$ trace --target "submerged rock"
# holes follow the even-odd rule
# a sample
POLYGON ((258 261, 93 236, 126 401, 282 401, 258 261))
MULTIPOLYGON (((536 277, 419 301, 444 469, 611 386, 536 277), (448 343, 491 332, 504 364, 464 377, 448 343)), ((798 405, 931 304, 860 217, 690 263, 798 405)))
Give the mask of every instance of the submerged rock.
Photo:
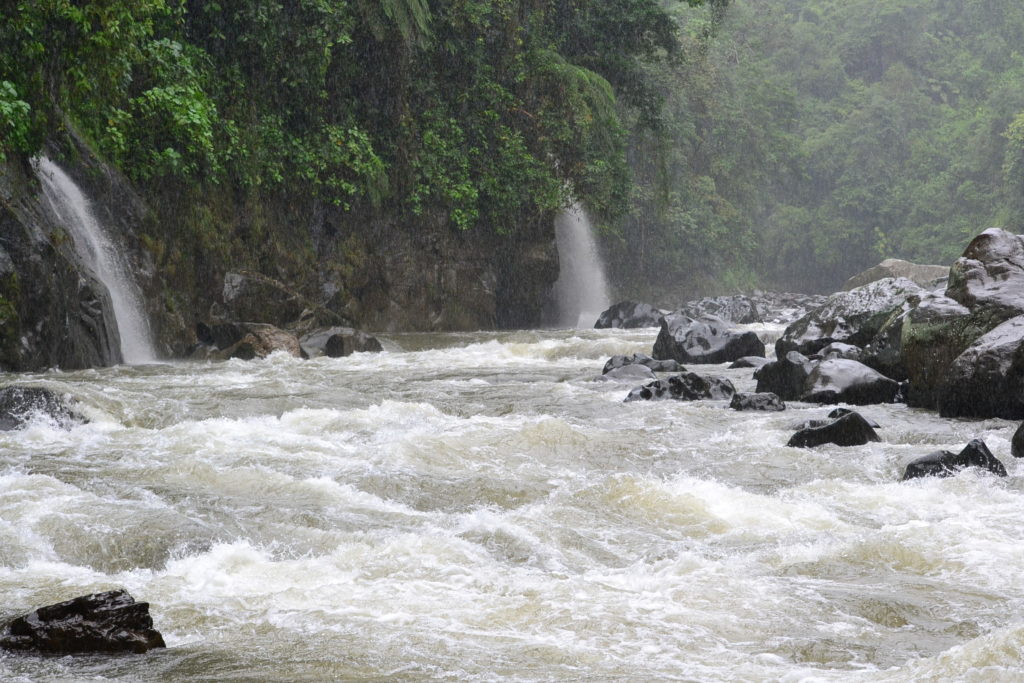
POLYGON ((936 451, 913 461, 907 465, 902 480, 905 481, 910 479, 928 476, 949 477, 968 467, 979 467, 1002 477, 1008 476, 1006 470, 1002 463, 993 455, 981 439, 973 439, 959 454, 954 454, 948 451, 936 451))
POLYGON ((765 347, 755 333, 732 330, 725 321, 711 317, 695 319, 677 312, 664 316, 661 320, 661 328, 654 346, 653 356, 658 359, 673 359, 681 363, 713 364, 734 361, 745 356, 764 356, 765 347))
POLYGON ((774 393, 766 392, 768 393, 737 393, 733 396, 730 404, 730 408, 741 411, 751 410, 764 411, 781 411, 786 409, 785 403, 774 393))
POLYGON ((63 428, 68 429, 75 425, 87 422, 85 418, 75 411, 71 400, 48 389, 38 387, 8 386, 0 389, 0 431, 7 431, 19 428, 37 415, 44 415, 63 428))
POLYGON ((802 429, 795 434, 786 445, 793 447, 814 447, 828 443, 832 443, 841 446, 855 446, 880 441, 877 434, 865 418, 856 412, 850 412, 820 426, 814 426, 802 429))
POLYGON ((685 372, 686 368, 678 362, 672 359, 664 360, 656 360, 645 354, 639 353, 635 353, 630 356, 622 355, 612 356, 606 363, 603 369, 603 373, 609 373, 611 370, 631 365, 639 365, 644 366, 655 372, 674 372, 678 373, 685 372))
POLYGON ((650 368, 643 365, 636 364, 632 364, 614 368, 596 378, 597 381, 620 381, 625 382, 652 381, 658 379, 650 368))
POLYGON ((710 399, 730 399, 735 393, 735 388, 729 380, 724 378, 711 376, 703 376, 690 372, 649 383, 644 386, 633 389, 627 396, 625 401, 630 402, 640 400, 662 400, 671 399, 683 401, 710 399))
POLYGON ((40 608, 11 622, 4 635, 0 636, 0 648, 15 651, 55 654, 131 653, 143 653, 151 649, 166 647, 161 634, 154 629, 148 603, 135 601, 124 589, 92 594, 40 608))
POLYGON ((620 328, 629 329, 652 327, 658 327, 662 312, 648 304, 629 301, 624 301, 618 303, 601 313, 595 325, 596 329, 620 328))

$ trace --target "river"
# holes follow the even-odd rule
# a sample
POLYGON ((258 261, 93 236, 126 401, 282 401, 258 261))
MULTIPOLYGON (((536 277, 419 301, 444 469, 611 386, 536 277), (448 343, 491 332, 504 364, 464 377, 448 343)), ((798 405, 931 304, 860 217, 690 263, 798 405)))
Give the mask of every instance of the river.
MULTIPOLYGON (((794 422, 825 415, 827 408, 794 403, 783 413, 739 413, 716 401, 622 403, 630 384, 594 381, 610 354, 651 351, 656 330, 534 331, 385 337, 385 353, 303 361, 279 355, 253 362, 180 363, 0 377, 70 393, 92 421, 65 431, 41 419, 0 438, 0 619, 89 592, 124 587, 150 607, 169 649, 139 656, 39 658, 0 654, 0 680, 255 680, 790 681, 1021 680, 1024 670, 1024 466, 1009 455, 1014 422, 947 419, 902 405, 868 406, 860 412, 880 423, 883 442, 854 448, 787 449, 794 422), (907 461, 938 448, 957 451, 974 437, 982 437, 1011 473, 1006 480, 971 471, 952 478, 898 482, 907 461)), ((693 369, 728 376, 740 390, 753 391, 752 371, 713 366, 693 369)), ((781 329, 755 327, 772 339, 781 329)))

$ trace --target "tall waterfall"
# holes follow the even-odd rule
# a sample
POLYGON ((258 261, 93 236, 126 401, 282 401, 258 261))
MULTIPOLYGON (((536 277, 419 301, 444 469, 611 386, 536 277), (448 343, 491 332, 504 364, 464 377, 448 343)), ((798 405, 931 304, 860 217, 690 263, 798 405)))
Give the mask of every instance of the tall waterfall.
POLYGON ((610 294, 592 227, 583 210, 578 204, 561 213, 556 220, 556 238, 560 267, 559 277, 555 284, 555 298, 558 308, 558 325, 565 327, 592 328, 601 313, 610 306, 610 294))
POLYGON ((113 245, 92 211, 89 201, 70 177, 46 157, 40 157, 36 162, 37 173, 42 183, 44 193, 52 209, 72 238, 77 252, 85 265, 108 290, 119 334, 123 361, 128 364, 143 364, 157 359, 142 299, 141 291, 132 278, 130 269, 123 255, 113 245))

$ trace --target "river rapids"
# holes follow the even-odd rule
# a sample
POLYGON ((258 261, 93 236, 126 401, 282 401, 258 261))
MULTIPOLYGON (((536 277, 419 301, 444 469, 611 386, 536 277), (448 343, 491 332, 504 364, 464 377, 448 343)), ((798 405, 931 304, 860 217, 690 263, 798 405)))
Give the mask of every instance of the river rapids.
MULTIPOLYGON (((901 405, 867 406, 860 412, 879 423, 882 442, 860 447, 785 448, 797 421, 825 416, 829 409, 797 402, 781 413, 739 413, 720 401, 622 403, 630 384, 595 381, 609 355, 651 351, 656 330, 535 331, 386 337, 384 353, 302 361, 281 355, 253 362, 184 363, 0 376, 0 382, 42 386, 75 396, 90 422, 65 431, 41 418, 0 438, 0 621, 85 593, 121 587, 147 602, 169 649, 120 658, 0 656, 0 680, 122 680, 795 681, 1021 680, 1024 669, 1024 465, 1009 455, 1014 423, 1002 420, 949 420, 901 405), (1006 480, 972 470, 951 478, 898 482, 906 462, 939 448, 958 452, 971 438, 983 438, 1011 473, 1006 480)), ((693 367, 730 378, 740 391, 753 391, 752 370, 693 367)), ((757 327, 769 340, 781 330, 757 327)))

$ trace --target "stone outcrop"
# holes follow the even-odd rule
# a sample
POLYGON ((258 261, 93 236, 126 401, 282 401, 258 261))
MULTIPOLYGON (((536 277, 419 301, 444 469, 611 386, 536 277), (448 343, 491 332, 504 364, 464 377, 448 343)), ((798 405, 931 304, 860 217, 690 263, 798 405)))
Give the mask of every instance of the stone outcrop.
POLYGON ((0 648, 12 651, 59 655, 76 654, 104 654, 143 653, 155 648, 166 648, 161 634, 154 629, 147 602, 136 602, 124 589, 88 595, 40 608, 11 622, 0 639, 0 648))
POLYGON ((857 412, 848 412, 819 426, 811 426, 800 430, 794 434, 786 445, 793 447, 814 447, 829 443, 841 446, 856 446, 881 440, 868 421, 857 412))
POLYGON ((0 431, 7 431, 21 427, 35 416, 42 415, 62 427, 68 429, 87 420, 77 412, 71 399, 44 388, 19 386, 0 387, 0 431))
POLYGON ((649 383, 644 386, 633 389, 627 396, 625 401, 629 402, 641 400, 663 400, 670 399, 684 401, 703 400, 707 399, 728 400, 735 394, 735 388, 728 379, 712 376, 704 376, 690 372, 649 383))
POLYGON ((907 465, 902 480, 906 480, 928 476, 947 477, 952 476, 969 467, 977 467, 988 471, 998 476, 1005 477, 1007 473, 1005 467, 990 451, 982 440, 974 439, 968 443, 966 447, 956 454, 946 451, 936 451, 913 461, 907 465))
POLYGON ((630 301, 625 301, 615 304, 601 313, 595 325, 596 329, 620 328, 625 329, 631 329, 653 327, 657 327, 663 313, 649 304, 630 301))
POLYGON ((949 267, 938 265, 922 265, 899 259, 890 258, 884 260, 879 264, 848 279, 842 289, 848 291, 885 278, 906 278, 925 288, 934 287, 949 275, 949 267))
POLYGON ((655 359, 673 359, 681 363, 712 364, 734 361, 745 356, 764 356, 764 345, 754 332, 739 332, 731 329, 727 323, 719 319, 710 317, 695 319, 677 312, 664 316, 661 320, 661 326, 652 354, 655 359))

